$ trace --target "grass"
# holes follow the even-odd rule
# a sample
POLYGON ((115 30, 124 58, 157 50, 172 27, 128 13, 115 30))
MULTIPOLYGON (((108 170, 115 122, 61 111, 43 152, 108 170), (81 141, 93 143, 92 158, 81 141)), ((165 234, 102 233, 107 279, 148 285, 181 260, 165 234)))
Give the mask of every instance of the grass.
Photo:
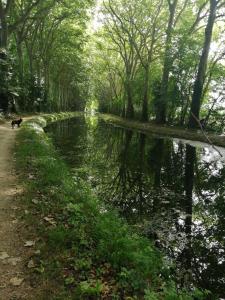
MULTIPOLYGON (((205 299, 203 293, 197 290, 193 291, 177 291, 174 284, 170 278, 169 270, 158 251, 149 240, 133 232, 127 224, 117 213, 114 209, 107 207, 97 199, 86 182, 78 177, 73 177, 70 171, 53 146, 51 140, 47 137, 42 128, 46 125, 46 121, 57 120, 57 115, 52 116, 48 115, 30 120, 23 125, 18 135, 16 154, 17 166, 25 186, 26 192, 24 199, 30 213, 25 216, 30 227, 34 228, 39 238, 37 245, 42 255, 35 257, 35 269, 36 279, 42 281, 43 289, 41 299, 128 299, 138 299, 153 300, 157 299, 174 300, 205 299)), ((67 116, 58 115, 60 119, 67 116)))

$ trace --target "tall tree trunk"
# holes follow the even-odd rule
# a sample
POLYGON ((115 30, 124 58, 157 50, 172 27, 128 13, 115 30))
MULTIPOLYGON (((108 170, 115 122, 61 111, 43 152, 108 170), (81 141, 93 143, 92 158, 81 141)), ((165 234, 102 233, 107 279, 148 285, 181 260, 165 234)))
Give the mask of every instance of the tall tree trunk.
MULTIPOLYGON (((18 68, 19 82, 20 86, 23 90, 24 92, 24 62, 23 55, 22 44, 22 40, 19 35, 20 34, 17 34, 15 40, 16 38, 16 45, 18 60, 18 68)), ((20 109, 25 110, 26 104, 26 99, 25 94, 23 91, 21 94, 20 92, 19 105, 20 109)))
POLYGON ((8 70, 7 61, 8 58, 7 53, 8 32, 8 28, 6 19, 6 15, 1 4, 0 13, 0 57, 2 61, 6 61, 6 63, 1 63, 0 66, 1 85, 0 90, 0 108, 2 108, 4 112, 8 112, 9 102, 9 97, 7 91, 8 90, 7 75, 8 70))
POLYGON ((48 101, 49 89, 49 67, 47 62, 44 62, 43 66, 44 68, 44 99, 46 105, 48 101))
POLYGON ((126 114, 126 118, 133 118, 134 114, 134 110, 132 100, 132 93, 131 89, 130 80, 128 79, 126 83, 127 99, 127 105, 126 114))
POLYGON ((7 12, 5 7, 4 9, 1 2, 0 7, 0 48, 4 48, 7 49, 8 43, 8 31, 7 16, 7 12))
POLYGON ((19 36, 17 36, 16 39, 16 45, 18 58, 19 70, 19 81, 21 86, 23 86, 24 76, 24 72, 23 59, 22 44, 21 40, 19 36))
POLYGON ((148 65, 145 69, 145 76, 144 89, 144 93, 142 105, 142 115, 141 120, 145 122, 149 121, 148 120, 148 104, 149 88, 149 69, 148 65))
POLYGON ((9 0, 5 1, 0 0, 0 55, 2 60, 7 62, 5 63, 0 65, 1 86, 0 89, 0 100, 1 100, 0 104, 2 109, 6 112, 8 111, 9 103, 8 82, 7 74, 8 72, 8 65, 7 63, 8 57, 7 53, 8 43, 8 25, 7 21, 8 13, 13 2, 13 0, 9 0))
POLYGON ((176 8, 178 0, 174 0, 172 4, 169 0, 168 0, 169 6, 169 17, 168 24, 166 32, 166 41, 164 58, 163 69, 163 73, 161 82, 160 95, 158 102, 157 100, 156 115, 156 122, 159 123, 164 124, 166 121, 167 99, 168 86, 170 67, 171 69, 171 59, 170 55, 171 43, 172 34, 174 22, 176 8))
POLYGON ((121 116, 124 117, 125 117, 126 113, 126 106, 124 102, 122 111, 121 116))
POLYGON ((194 85, 193 95, 192 98, 191 107, 188 126, 190 128, 196 128, 199 126, 198 123, 199 116, 201 103, 201 99, 202 95, 204 82, 206 71, 208 59, 209 52, 212 36, 213 28, 215 21, 217 5, 217 0, 210 0, 210 12, 205 32, 205 37, 202 54, 200 60, 198 67, 198 71, 196 79, 194 85))

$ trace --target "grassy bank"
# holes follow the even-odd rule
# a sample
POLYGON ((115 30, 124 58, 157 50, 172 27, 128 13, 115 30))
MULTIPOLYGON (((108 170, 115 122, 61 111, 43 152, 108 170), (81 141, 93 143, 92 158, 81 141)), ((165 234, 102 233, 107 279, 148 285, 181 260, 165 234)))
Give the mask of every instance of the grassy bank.
POLYGON ((25 187, 24 201, 27 208, 25 219, 29 226, 34 229, 38 237, 36 241, 36 254, 33 258, 34 263, 33 272, 36 280, 41 280, 43 292, 39 299, 130 299, 141 299, 150 300, 161 299, 172 300, 205 299, 203 295, 198 291, 193 292, 177 291, 170 278, 169 269, 165 264, 160 253, 149 240, 131 231, 128 225, 112 208, 106 207, 95 197, 87 183, 72 175, 69 169, 54 148, 52 143, 43 130, 47 122, 62 119, 62 115, 46 115, 28 121, 23 125, 18 135, 16 154, 17 167, 21 175, 21 179, 25 187))
MULTIPOLYGON (((198 141, 202 142, 209 143, 209 142, 202 132, 199 129, 198 131, 185 129, 177 127, 161 126, 155 124, 149 123, 142 123, 137 121, 125 119, 118 116, 107 114, 100 114, 100 117, 106 122, 114 124, 123 127, 131 129, 138 130, 145 133, 151 133, 164 136, 189 140, 198 141)), ((207 136, 214 145, 225 147, 225 136, 221 136, 212 134, 207 134, 207 136)))
POLYGON ((0 113, 0 124, 4 124, 14 119, 24 118, 23 119, 23 120, 27 118, 28 118, 32 120, 31 118, 33 118, 34 122, 38 120, 37 118, 41 116, 42 116, 43 128, 48 123, 57 121, 70 118, 75 117, 82 114, 81 112, 62 112, 60 113, 51 114, 29 113, 15 114, 11 114, 8 116, 6 116, 0 113))

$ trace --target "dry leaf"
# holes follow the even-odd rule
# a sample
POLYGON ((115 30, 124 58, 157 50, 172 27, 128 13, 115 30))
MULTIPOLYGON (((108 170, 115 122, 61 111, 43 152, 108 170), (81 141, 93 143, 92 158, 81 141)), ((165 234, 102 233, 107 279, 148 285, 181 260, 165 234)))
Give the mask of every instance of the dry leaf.
POLYGON ((8 263, 13 264, 11 265, 16 266, 18 262, 22 261, 20 260, 22 259, 18 257, 16 258, 10 258, 8 259, 8 263))
POLYGON ((35 204, 38 204, 39 202, 39 201, 35 199, 34 198, 31 202, 35 204))
POLYGON ((30 269, 35 267, 35 264, 33 260, 32 259, 28 262, 27 267, 30 269))
POLYGON ((3 260, 4 260, 10 257, 6 252, 0 252, 0 259, 3 260))
POLYGON ((13 277, 15 278, 10 279, 10 283, 14 286, 20 286, 24 280, 23 278, 13 277))
POLYGON ((44 220, 50 224, 54 226, 56 225, 56 221, 51 217, 44 217, 44 220))
POLYGON ((24 245, 26 247, 31 247, 35 245, 35 241, 33 241, 29 240, 31 241, 26 241, 24 245))

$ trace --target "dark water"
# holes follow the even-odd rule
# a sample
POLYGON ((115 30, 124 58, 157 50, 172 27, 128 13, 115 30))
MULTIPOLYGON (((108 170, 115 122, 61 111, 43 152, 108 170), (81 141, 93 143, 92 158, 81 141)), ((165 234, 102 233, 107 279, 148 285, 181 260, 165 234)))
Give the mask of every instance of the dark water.
POLYGON ((72 169, 91 184, 96 194, 106 203, 113 204, 135 229, 155 240, 157 246, 163 250, 168 260, 175 262, 173 271, 180 285, 186 286, 193 282, 200 287, 210 290, 214 296, 225 297, 225 169, 224 158, 220 158, 217 152, 205 146, 195 147, 176 140, 162 138, 123 129, 107 124, 95 117, 82 117, 56 123, 47 128, 47 132, 51 135, 56 146, 72 169))

